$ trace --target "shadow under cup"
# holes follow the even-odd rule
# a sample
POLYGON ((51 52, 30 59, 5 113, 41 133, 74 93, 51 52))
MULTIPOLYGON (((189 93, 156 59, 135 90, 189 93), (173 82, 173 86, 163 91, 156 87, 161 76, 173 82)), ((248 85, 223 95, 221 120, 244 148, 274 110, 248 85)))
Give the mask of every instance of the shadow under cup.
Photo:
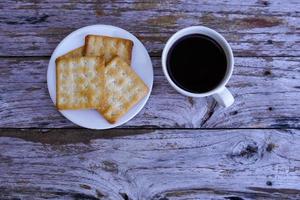
POLYGON ((227 72, 228 63, 225 52, 221 45, 215 40, 213 38, 203 34, 198 33, 194 33, 183 36, 173 43, 168 52, 166 61, 166 65, 167 71, 172 81, 180 88, 188 92, 195 93, 205 93, 215 89, 223 82, 226 76, 227 72))

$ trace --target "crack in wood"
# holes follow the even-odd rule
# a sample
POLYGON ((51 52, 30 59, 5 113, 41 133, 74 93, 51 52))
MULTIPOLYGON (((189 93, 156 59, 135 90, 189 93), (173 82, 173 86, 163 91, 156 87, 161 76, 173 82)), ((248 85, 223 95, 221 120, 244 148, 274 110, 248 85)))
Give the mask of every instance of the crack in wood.
POLYGON ((63 130, 61 129, 56 130, 54 129, 47 129, 47 132, 41 129, 33 129, 20 131, 17 132, 13 129, 0 129, 0 137, 11 137, 23 139, 23 140, 38 143, 56 145, 60 145, 73 144, 80 143, 89 144, 91 140, 98 139, 107 139, 116 138, 122 136, 127 136, 135 134, 141 134, 152 133, 153 131, 152 129, 148 130, 144 129, 140 129, 139 131, 135 132, 129 129, 123 129, 116 131, 114 130, 96 131, 84 129, 78 129, 80 130, 72 129, 63 130), (29 132, 31 134, 25 134, 29 132))
POLYGON ((204 127, 206 124, 210 119, 213 115, 216 107, 217 106, 217 102, 215 101, 213 101, 211 105, 211 106, 208 107, 207 111, 204 115, 202 119, 202 122, 200 123, 200 127, 204 127))
POLYGON ((84 184, 80 184, 80 187, 87 190, 91 190, 91 187, 88 185, 84 184))
MULTIPOLYGON (((279 190, 271 190, 269 191, 274 191, 274 193, 278 192, 279 193, 273 195, 273 192, 269 193, 270 192, 263 193, 264 190, 268 191, 268 188, 254 188, 254 191, 256 189, 260 192, 242 191, 225 190, 214 188, 192 188, 190 189, 181 189, 166 191, 162 193, 158 194, 157 194, 151 199, 156 200, 158 200, 162 198, 169 198, 175 199, 179 198, 180 199, 186 197, 192 197, 198 195, 202 195, 206 194, 206 197, 210 197, 213 195, 216 197, 233 200, 256 199, 265 199, 272 200, 276 199, 280 200, 283 196, 283 199, 288 197, 292 199, 297 199, 298 194, 295 192, 298 190, 293 190, 288 192, 279 190)), ((247 189, 253 190, 251 187, 247 189)))
POLYGON ((122 197, 124 200, 131 200, 126 193, 119 193, 122 197))
POLYGON ((300 195, 300 191, 299 189, 295 189, 279 188, 270 188, 254 187, 246 187, 250 190, 261 192, 270 193, 278 193, 296 195, 300 195))
POLYGON ((243 198, 236 196, 227 196, 229 197, 224 197, 225 199, 232 200, 245 200, 243 198))
POLYGON ((102 198, 107 196, 105 195, 97 189, 96 190, 96 196, 101 199, 102 198))
POLYGON ((49 15, 45 14, 44 14, 40 16, 30 17, 17 17, 17 19, 15 20, 11 20, 11 19, 3 21, 7 24, 10 25, 17 25, 32 24, 32 25, 36 24, 40 24, 46 22, 49 17, 49 15))

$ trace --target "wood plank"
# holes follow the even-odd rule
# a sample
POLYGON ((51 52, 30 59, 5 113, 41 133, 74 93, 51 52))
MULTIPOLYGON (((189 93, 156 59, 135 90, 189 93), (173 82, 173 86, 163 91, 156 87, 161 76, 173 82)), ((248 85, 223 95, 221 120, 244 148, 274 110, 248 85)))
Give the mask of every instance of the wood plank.
POLYGON ((232 46, 235 54, 239 56, 300 56, 300 50, 300 13, 299 15, 300 5, 299 1, 293 0, 286 1, 276 0, 269 1, 265 0, 260 1, 252 0, 243 3, 238 0, 226 1, 221 0, 211 1, 135 1, 105 1, 100 3, 96 1, 35 1, 18 1, 0 2, 0 56, 49 56, 59 42, 69 33, 81 27, 93 24, 109 24, 125 28, 139 37, 146 46, 152 56, 159 56, 166 41, 173 33, 182 28, 193 25, 205 25, 213 28, 222 33, 232 46))
POLYGON ((300 130, 155 130, 119 130, 103 131, 73 130, 27 130, 1 129, 0 134, 0 177, 1 199, 15 198, 22 199, 44 199, 48 198, 61 199, 150 199, 158 200, 189 199, 296 199, 300 199, 300 167, 299 153, 300 151, 300 130))
MULTIPOLYGON (((232 107, 225 109, 216 104, 212 98, 191 98, 185 97, 176 92, 167 82, 162 73, 160 59, 156 57, 152 59, 155 73, 154 87, 150 99, 143 110, 133 119, 122 127, 125 128, 139 127, 178 128, 300 128, 300 122, 299 114, 300 106, 300 87, 299 82, 300 78, 299 63, 300 59, 295 57, 288 58, 274 57, 256 58, 236 57, 236 66, 233 76, 228 85, 235 96, 236 102, 232 107)), ((48 58, 40 58, 3 58, 0 62, 0 127, 13 128, 54 128, 77 127, 67 120, 63 118, 55 108, 48 94, 46 82, 46 73, 48 62, 48 58)))

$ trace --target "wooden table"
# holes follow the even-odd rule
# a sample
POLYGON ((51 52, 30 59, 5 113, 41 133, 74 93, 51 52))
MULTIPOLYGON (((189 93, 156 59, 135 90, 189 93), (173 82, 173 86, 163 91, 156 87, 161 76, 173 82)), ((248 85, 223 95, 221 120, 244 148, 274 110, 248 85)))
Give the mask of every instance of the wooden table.
POLYGON ((0 184, 0 199, 102 199, 125 200, 222 199, 236 200, 249 199, 300 199, 300 27, 300 0, 230 0, 197 0, 135 1, 131 0, 113 1, 50 0, 46 1, 32 0, 30 1, 0 1, 0 8, 0 184), (150 99, 142 112, 129 122, 116 129, 104 131, 93 131, 79 128, 63 117, 55 108, 48 94, 46 82, 46 73, 49 57, 56 46, 67 34, 81 27, 92 24, 110 24, 124 28, 136 35, 145 45, 151 56, 154 68, 154 86, 150 99), (160 60, 163 47, 169 37, 178 30, 191 25, 204 25, 215 29, 223 34, 233 48, 236 60, 234 73, 228 85, 236 100, 235 104, 229 108, 225 109, 216 104, 212 98, 188 98, 177 93, 167 82, 162 73, 160 60))

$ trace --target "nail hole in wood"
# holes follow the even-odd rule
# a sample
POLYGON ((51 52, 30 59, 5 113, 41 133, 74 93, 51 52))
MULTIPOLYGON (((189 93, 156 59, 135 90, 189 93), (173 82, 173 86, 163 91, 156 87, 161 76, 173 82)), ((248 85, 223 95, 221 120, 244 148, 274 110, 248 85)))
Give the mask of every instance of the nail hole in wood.
POLYGON ((272 107, 268 107, 268 110, 271 111, 274 109, 272 107))
POLYGON ((266 184, 266 185, 271 186, 272 186, 272 182, 271 181, 267 181, 266 184))
POLYGON ((234 111, 229 113, 231 114, 229 115, 234 115, 238 114, 238 111, 234 111))
POLYGON ((268 76, 271 75, 271 71, 268 70, 264 72, 264 76, 268 76))
POLYGON ((273 41, 271 40, 267 40, 268 45, 269 44, 273 44, 273 41))
POLYGON ((270 3, 267 1, 263 1, 263 5, 268 6, 270 3))

